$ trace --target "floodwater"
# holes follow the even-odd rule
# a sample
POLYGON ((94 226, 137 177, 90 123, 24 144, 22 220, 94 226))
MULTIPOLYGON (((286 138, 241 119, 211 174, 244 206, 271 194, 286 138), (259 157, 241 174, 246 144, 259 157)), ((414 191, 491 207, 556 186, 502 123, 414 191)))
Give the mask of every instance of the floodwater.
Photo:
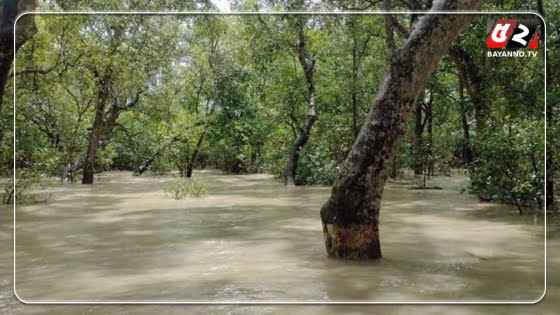
MULTIPOLYGON (((305 187, 287 188, 269 175, 224 175, 209 170, 194 173, 208 188, 208 196, 177 201, 164 195, 163 188, 174 180, 167 176, 132 177, 128 172, 105 173, 95 179, 100 181, 92 186, 62 185, 49 188, 49 202, 17 207, 16 241, 16 287, 19 298, 29 302, 62 301, 188 301, 265 302, 302 301, 467 301, 490 300, 527 301, 540 299, 544 289, 544 236, 542 219, 517 215, 514 207, 477 202, 475 197, 458 192, 466 183, 464 178, 448 177, 434 180, 443 190, 410 190, 409 186, 393 183, 386 187, 382 208, 380 228, 384 258, 378 261, 362 262, 326 258, 318 209, 328 197, 330 189, 323 187, 305 187)), ((24 306, 12 297, 12 254, 6 255, 12 250, 11 209, 5 206, 1 210, 0 249, 0 311, 55 314, 94 313, 185 313, 180 306, 38 306, 24 306)), ((319 306, 296 309, 292 306, 271 305, 256 307, 230 306, 213 307, 217 313, 306 313, 368 312, 363 306, 350 308, 319 306)), ((405 314, 425 309, 427 314, 449 313, 449 306, 408 306, 404 307, 382 306, 387 314, 405 314)), ((483 306, 454 307, 461 314, 480 314, 483 306)), ((541 314, 555 314, 557 309, 551 302, 541 307, 541 314)), ((492 313, 515 314, 513 307, 493 308, 492 313)), ((549 258, 549 265, 559 265, 560 257, 549 258)), ((208 312, 199 307, 189 310, 208 312)), ((554 242, 560 238, 556 230, 554 242)))

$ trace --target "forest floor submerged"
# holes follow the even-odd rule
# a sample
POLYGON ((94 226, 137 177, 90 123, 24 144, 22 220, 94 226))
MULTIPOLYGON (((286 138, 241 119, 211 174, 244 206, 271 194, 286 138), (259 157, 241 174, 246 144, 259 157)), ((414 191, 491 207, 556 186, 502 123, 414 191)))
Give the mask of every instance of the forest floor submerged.
MULTIPOLYGON (((318 210, 331 192, 327 187, 305 187, 287 188, 269 175, 225 175, 212 171, 201 171, 194 174, 209 187, 207 196, 177 201, 165 195, 163 189, 175 179, 169 176, 134 177, 128 172, 109 172, 95 178, 100 181, 93 186, 61 185, 50 188, 48 203, 17 207, 17 290, 20 297, 29 301, 256 301, 376 301, 485 300, 536 300, 543 293, 543 221, 528 216, 518 217, 515 207, 478 202, 474 196, 458 193, 466 184, 464 177, 438 177, 430 182, 442 186, 443 190, 411 190, 409 186, 393 183, 387 184, 382 208, 380 229, 384 259, 371 262, 345 261, 326 258, 318 210)), ((11 255, 2 254, 0 309, 15 307, 9 300, 11 288, 11 255)), ((10 212, 2 210, 1 253, 11 251, 10 212)))

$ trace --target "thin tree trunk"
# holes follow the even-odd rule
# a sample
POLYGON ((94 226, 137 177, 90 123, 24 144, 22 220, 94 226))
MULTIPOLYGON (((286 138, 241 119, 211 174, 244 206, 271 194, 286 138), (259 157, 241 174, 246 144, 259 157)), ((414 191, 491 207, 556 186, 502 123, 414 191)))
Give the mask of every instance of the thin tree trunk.
POLYGON ((314 124, 316 120, 315 104, 314 95, 314 91, 308 93, 312 99, 309 102, 308 114, 305 120, 303 125, 300 129, 300 133, 293 146, 289 156, 286 168, 286 186, 295 186, 296 184, 295 180, 297 173, 297 167, 301 149, 303 148, 309 139, 311 129, 314 124))
POLYGON ((303 124, 300 128, 300 132, 294 143, 290 152, 286 166, 285 177, 285 184, 288 186, 296 186, 296 179, 298 163, 301 150, 305 145, 309 139, 311 130, 317 118, 315 95, 315 87, 313 79, 316 61, 314 56, 308 57, 308 53, 306 49, 306 40, 303 23, 300 19, 298 23, 298 33, 299 41, 297 48, 298 59, 305 75, 307 86, 307 96, 308 110, 307 115, 303 124))
MULTIPOLYGON (((426 85, 429 77, 460 32, 471 23, 472 15, 425 15, 418 19, 415 26, 403 47, 393 53, 388 71, 382 82, 375 100, 348 157, 341 166, 332 190, 330 198, 322 208, 321 213, 327 255, 345 258, 381 258, 378 223, 380 203, 389 165, 394 156, 398 139, 404 134, 405 122, 426 85)), ((436 2, 432 10, 436 11, 453 10, 471 10, 477 8, 479 1, 460 2, 448 0, 436 2)))
POLYGON ((464 93, 464 84, 463 77, 459 74, 459 100, 460 106, 459 111, 461 118, 461 122, 463 133, 463 158, 467 167, 469 171, 473 161, 473 156, 472 151, 470 147, 470 133, 465 104, 464 93))
POLYGON ((434 176, 435 174, 433 156, 433 124, 432 101, 432 95, 430 95, 430 99, 426 105, 427 107, 426 113, 427 117, 427 133, 428 137, 426 147, 426 151, 427 163, 426 167, 428 176, 434 176))
POLYGON ((133 175, 138 176, 142 175, 149 167, 157 157, 158 157, 165 151, 175 142, 179 140, 179 136, 176 136, 168 143, 164 145, 157 150, 151 155, 145 159, 143 161, 137 168, 134 172, 133 175))
POLYGON ((415 121, 414 128, 414 138, 413 161, 413 168, 414 174, 419 175, 423 174, 424 166, 423 164, 424 160, 424 152, 425 154, 423 139, 423 132, 424 126, 422 122, 422 103, 418 100, 415 105, 414 114, 415 121))
MULTIPOLYGON (((219 85, 221 79, 220 78, 218 70, 215 66, 214 60, 219 55, 219 47, 218 45, 220 37, 217 37, 212 40, 208 57, 208 65, 213 76, 213 87, 212 106, 209 111, 206 111, 206 119, 204 129, 200 135, 192 155, 186 166, 186 170, 183 175, 188 178, 192 177, 192 172, 193 174, 195 164, 202 146, 204 139, 209 127, 209 120, 212 115, 221 102, 221 97, 219 85)), ((196 99, 197 99, 197 104, 203 87, 203 83, 201 83, 196 99)), ((196 106, 196 112, 198 115, 198 106, 196 106)))
POLYGON ((353 86, 352 97, 352 127, 354 139, 356 138, 359 132, 358 121, 358 107, 357 92, 353 89, 355 89, 353 86))
POLYGON ((104 101, 98 101, 96 108, 95 118, 92 126, 87 149, 84 161, 83 172, 82 184, 93 184, 94 179, 95 167, 95 156, 100 142, 103 123, 104 108, 105 106, 104 101))
POLYGON ((82 167, 82 163, 83 159, 80 155, 79 157, 71 160, 66 166, 61 176, 61 180, 63 183, 66 178, 70 183, 74 183, 75 181, 75 177, 78 170, 82 167))
POLYGON ((486 120, 489 112, 489 109, 485 100, 482 89, 483 83, 483 75, 474 62, 471 55, 466 51, 457 47, 450 48, 450 55, 456 64, 459 71, 459 75, 463 77, 463 82, 473 106, 476 123, 476 130, 479 135, 483 130, 486 124, 486 120))
POLYGON ((354 139, 357 137, 359 131, 358 124, 358 98, 357 81, 359 66, 358 66, 360 61, 358 55, 357 40, 355 34, 353 39, 352 62, 352 85, 351 89, 352 107, 352 128, 354 139))
POLYGON ((360 103, 360 97, 359 95, 360 91, 358 82, 361 77, 362 71, 362 63, 363 59, 366 54, 368 45, 372 37, 371 33, 366 35, 361 44, 357 35, 357 31, 355 27, 357 22, 352 16, 350 19, 351 30, 353 34, 352 61, 351 102, 352 100, 352 125, 353 139, 355 139, 359 132, 359 124, 358 126, 360 103))
POLYGON ((115 97, 112 101, 110 107, 106 110, 110 89, 110 82, 112 75, 111 70, 107 69, 104 75, 100 76, 98 72, 94 71, 98 87, 98 94, 93 125, 92 126, 87 149, 84 161, 82 184, 93 184, 95 169, 95 158, 97 151, 100 146, 103 148, 107 145, 113 136, 115 125, 122 112, 134 107, 139 101, 143 90, 138 90, 134 98, 130 100, 127 98, 122 100, 123 104, 119 104, 119 99, 115 97))
MULTIPOLYGON (((547 191, 545 199, 547 210, 554 210, 555 208, 554 188, 554 184, 553 180, 547 179, 546 184, 546 191, 547 191)), ((550 175, 547 176, 550 177, 550 175)))
POLYGON ((391 164, 391 173, 390 177, 394 179, 398 177, 399 165, 399 161, 398 156, 396 153, 391 164))
MULTIPOLYGON (((84 166, 83 173, 82 184, 93 184, 94 179, 95 167, 95 156, 98 148, 99 142, 99 138, 92 133, 89 140, 88 147, 86 153, 86 157, 84 161, 84 166)), ((94 122, 94 130, 97 126, 94 122)))
POLYGON ((133 173, 134 176, 140 176, 148 169, 152 162, 156 159, 160 152, 156 152, 156 153, 145 159, 143 161, 137 168, 133 173))
POLYGON ((543 1, 541 0, 537 0, 537 12, 539 12, 543 17, 545 16, 544 11, 543 1))
POLYGON ((195 163, 203 143, 206 132, 206 128, 200 135, 190 160, 189 160, 186 171, 186 177, 189 178, 191 177, 194 169, 194 165, 195 163))
POLYGON ((93 124, 90 131, 89 139, 83 166, 83 173, 82 184, 93 184, 95 169, 95 156, 101 140, 102 139, 104 122, 105 110, 106 105, 109 94, 109 82, 111 75, 110 71, 108 71, 101 77, 97 71, 94 71, 94 75, 96 79, 96 83, 98 87, 98 92, 95 110, 95 114, 93 124))

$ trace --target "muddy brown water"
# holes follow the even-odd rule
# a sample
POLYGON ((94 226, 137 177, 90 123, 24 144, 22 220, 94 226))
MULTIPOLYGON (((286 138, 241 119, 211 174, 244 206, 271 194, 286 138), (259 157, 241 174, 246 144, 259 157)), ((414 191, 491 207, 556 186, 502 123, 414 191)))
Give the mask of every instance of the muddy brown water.
MULTIPOLYGON (((177 201, 165 196, 162 189, 174 180, 168 176, 133 177, 127 172, 103 173, 94 186, 61 185, 50 188, 48 202, 17 207, 16 279, 18 297, 28 301, 238 301, 254 302, 271 301, 329 301, 536 300, 542 295, 544 282, 543 267, 544 245, 543 221, 529 216, 519 217, 513 207, 478 202, 473 196, 458 193, 466 184, 464 177, 437 178, 432 183, 443 186, 443 190, 411 190, 405 185, 389 184, 385 191, 380 224, 384 259, 372 262, 344 261, 326 258, 318 211, 328 196, 329 187, 286 187, 268 175, 225 175, 212 171, 201 171, 194 175, 208 185, 208 196, 177 201)), ((0 250, 0 312, 29 313, 162 313, 179 314, 186 310, 180 306, 24 306, 12 296, 12 210, 5 206, 1 209, 0 250)), ((269 305, 259 307, 226 305, 212 307, 210 312, 239 314, 250 313, 367 312, 363 306, 316 306, 297 309, 292 306, 269 305)), ((448 313, 449 306, 375 306, 389 314, 423 310, 430 314, 448 313)), ((518 308, 494 306, 454 306, 453 311, 462 314, 477 314, 489 308, 498 313, 510 314, 518 308)), ((548 297, 540 306, 543 314, 556 314, 556 309, 548 297)), ((560 233, 553 233, 549 244, 559 243, 560 233)), ((558 257, 549 258, 549 266, 560 262, 558 257)), ((190 309, 202 311, 201 306, 190 309)))

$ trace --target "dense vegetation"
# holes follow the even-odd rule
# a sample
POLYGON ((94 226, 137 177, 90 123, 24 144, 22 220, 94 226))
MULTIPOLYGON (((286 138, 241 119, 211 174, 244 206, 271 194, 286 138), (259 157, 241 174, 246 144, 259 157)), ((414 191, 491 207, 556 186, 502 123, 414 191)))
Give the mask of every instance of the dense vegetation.
MULTIPOLYGON (((228 173, 270 173, 292 185, 332 185, 341 164, 349 154, 388 67, 391 53, 405 42, 418 16, 396 15, 389 17, 377 15, 267 15, 235 16, 191 15, 145 16, 83 15, 77 16, 41 15, 34 18, 36 30, 18 50, 16 70, 16 167, 22 177, 33 178, 38 182, 54 177, 63 182, 94 183, 94 173, 117 169, 133 171, 134 175, 177 173, 189 178, 195 168, 215 168, 228 173)), ((548 186, 549 196, 544 194, 544 97, 543 48, 535 58, 491 58, 486 56, 487 19, 499 17, 477 16, 472 26, 458 38, 432 75, 406 124, 406 132, 398 144, 398 150, 388 169, 392 177, 406 176, 411 171, 419 176, 450 175, 458 169, 471 177, 470 191, 484 200, 512 203, 519 207, 553 205, 554 180, 560 178, 556 160, 560 156, 558 112, 559 90, 558 22, 560 6, 553 1, 547 1, 543 10, 550 23, 548 73, 548 186)), ((337 1, 331 4, 304 4, 297 1, 247 1, 235 3, 237 10, 350 10, 354 8, 377 8, 369 1, 337 1)), ((0 109, 1 175, 12 175, 12 99, 7 91, 0 109)), ((55 1, 39 5, 39 10, 60 9, 112 9, 106 6, 92 7, 79 2, 55 1)), ((510 1, 485 3, 484 9, 537 9, 539 5, 510 1)), ((430 5, 414 1, 389 3, 382 3, 394 9, 428 9, 430 5)), ((198 3, 186 2, 173 8, 212 10, 212 3, 202 1, 198 3)), ((12 81, 7 80, 6 91, 13 90, 12 81)))

